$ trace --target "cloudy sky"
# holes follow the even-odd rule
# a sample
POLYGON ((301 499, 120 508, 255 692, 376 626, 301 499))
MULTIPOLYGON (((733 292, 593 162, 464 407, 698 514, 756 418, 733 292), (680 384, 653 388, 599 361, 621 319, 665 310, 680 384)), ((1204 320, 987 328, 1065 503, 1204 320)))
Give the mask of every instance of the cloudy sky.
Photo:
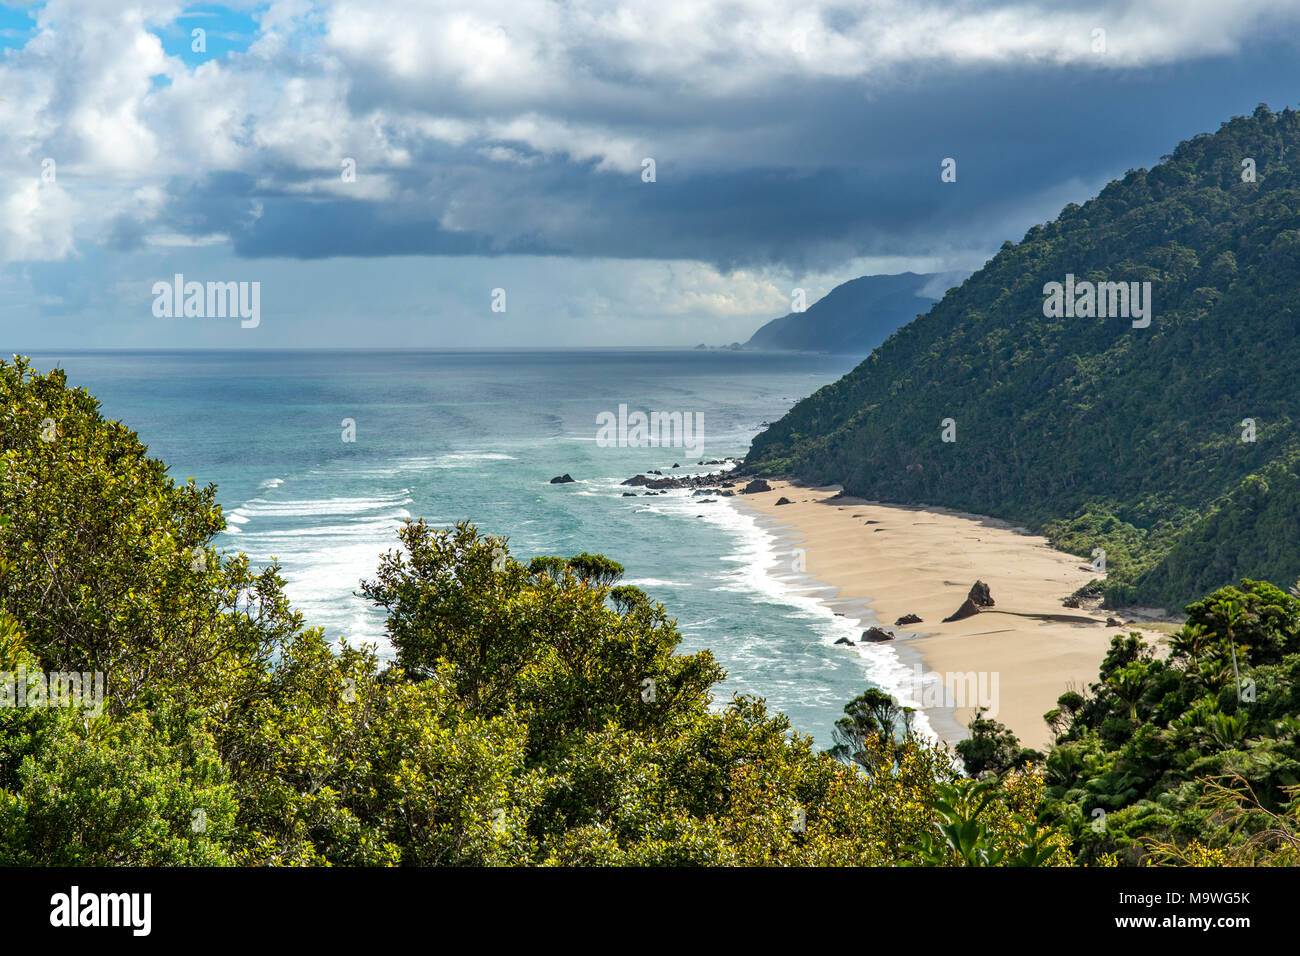
POLYGON ((1153 165, 1177 143, 1265 102, 1277 110, 1300 100, 1300 0, 1094 2, 693 0, 289 0, 216 6, 107 0, 0 6, 0 351, 79 347, 450 347, 727 344, 787 310, 795 286, 814 300, 841 281, 868 273, 977 269, 998 247, 1132 168, 1153 165), (187 281, 260 282, 261 323, 156 317, 153 286, 181 272, 187 281), (941 163, 956 159, 956 182, 941 182, 941 163), (492 311, 493 289, 505 289, 505 313, 492 311))

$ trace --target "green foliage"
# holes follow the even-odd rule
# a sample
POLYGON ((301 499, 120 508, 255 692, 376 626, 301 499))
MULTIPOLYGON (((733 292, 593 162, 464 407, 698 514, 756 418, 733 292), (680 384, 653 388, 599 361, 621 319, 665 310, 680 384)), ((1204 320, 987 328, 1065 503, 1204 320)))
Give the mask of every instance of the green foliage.
POLYGON ((1086 556, 1097 546, 1107 550, 1107 602, 1177 607, 1238 578, 1291 581, 1300 573, 1300 540, 1277 531, 1300 524, 1300 443, 1293 435, 1300 342, 1294 333, 1300 240, 1300 113, 1264 109, 1183 143, 1152 170, 1132 170, 1082 206, 1072 205, 1001 252, 923 316, 896 332, 851 373, 807 398, 755 439, 745 469, 842 484, 848 493, 903 503, 931 503, 1007 518, 1044 531, 1057 545, 1086 556), (1044 318, 1042 287, 1071 273, 1080 281, 1151 281, 1155 312, 1149 329, 1134 329, 1127 318, 1044 318), (1245 155, 1257 160, 1258 182, 1242 183, 1239 163, 1245 155), (940 442, 940 422, 949 416, 958 422, 958 441, 940 442), (1256 420, 1256 441, 1242 441, 1243 418, 1256 420))
POLYGON ((671 733, 676 724, 708 706, 710 687, 725 676, 708 651, 684 656, 673 654, 680 636, 661 606, 641 600, 621 610, 608 606, 609 585, 622 571, 616 564, 586 554, 543 571, 510 560, 493 563, 503 544, 497 539, 480 536, 470 524, 439 531, 413 521, 400 530, 403 549, 382 557, 377 578, 364 584, 363 592, 388 612, 388 630, 402 666, 412 672, 425 672, 442 662, 449 665, 458 694, 473 712, 492 717, 513 708, 529 727, 529 762, 557 759, 582 735, 611 726, 651 736, 671 733))
POLYGON ((1168 657, 1161 657, 1136 634, 1115 638, 1088 695, 1063 695, 1056 722, 1057 742, 1044 763, 1050 819, 1073 834, 1075 851, 1083 862, 1114 854, 1129 864, 1149 859, 1154 847, 1163 847, 1156 858, 1174 862, 1182 848, 1198 846, 1239 856, 1248 843, 1253 854, 1263 853, 1258 834, 1275 829, 1276 819, 1293 819, 1294 788, 1300 783, 1300 703, 1300 599, 1267 583, 1243 580, 1188 606, 1187 624, 1170 638, 1168 657), (1207 802, 1207 794, 1223 795, 1221 780, 1230 778, 1249 791, 1257 809, 1227 813, 1229 801, 1207 802), (1234 679, 1234 654, 1240 679, 1234 679))
POLYGON ((977 776, 988 773, 1001 774, 1013 769, 1028 767, 1043 761, 1043 755, 1031 749, 1020 747, 1018 739, 1004 724, 984 716, 982 707, 969 724, 969 737, 955 745, 954 749, 963 762, 968 773, 977 776))
POLYGON ((997 780, 961 781, 938 785, 934 803, 936 817, 933 830, 925 833, 917 849, 924 866, 1046 866, 1056 857, 1065 859, 1060 836, 1040 831, 1036 819, 1027 820, 1006 804, 1006 797, 997 780))
POLYGON ((284 598, 273 567, 255 575, 241 556, 225 562, 207 544, 225 526, 212 486, 176 485, 132 433, 119 423, 102 419, 96 401, 83 389, 68 389, 62 370, 34 376, 21 358, 12 364, 0 363, 0 512, 10 519, 0 539, 0 604, 21 624, 26 644, 48 670, 99 671, 108 676, 113 707, 120 713, 138 702, 147 689, 168 686, 201 694, 217 675, 219 660, 260 653, 302 626, 284 598))
MULTIPOLYGON (((126 427, 103 419, 88 393, 68 389, 61 372, 35 376, 23 361, 0 365, 0 562, 0 669, 91 670, 106 676, 108 704, 97 717, 74 706, 0 707, 0 865, 879 865, 923 862, 920 846, 936 823, 936 788, 957 779, 950 753, 910 734, 910 713, 876 690, 846 707, 846 763, 821 752, 760 700, 739 697, 716 709, 711 694, 725 674, 708 652, 679 654, 677 624, 639 589, 618 585, 624 569, 599 554, 516 562, 502 540, 464 524, 442 530, 409 521, 362 592, 385 610, 397 661, 384 667, 370 648, 333 647, 289 606, 275 566, 254 571, 244 556, 216 554, 209 541, 223 526, 213 487, 177 486, 126 427)), ((1037 821, 1042 781, 1010 776, 992 785, 980 821, 995 849, 985 862, 1046 862, 1037 821)))
POLYGON ((106 716, 86 722, 69 712, 0 711, 0 731, 9 745, 17 738, 26 754, 15 767, 13 751, 6 753, 5 788, 0 788, 0 865, 204 865, 220 865, 232 862, 226 847, 237 809, 211 737, 194 716, 167 712, 151 715, 136 713, 116 720, 106 716))
POLYGON ((873 761, 878 753, 888 754, 892 765, 892 744, 897 740, 908 741, 914 736, 913 728, 914 708, 900 706, 891 695, 877 688, 871 688, 844 706, 844 711, 847 716, 838 720, 832 732, 835 743, 827 753, 844 763, 854 763, 873 773, 881 769, 873 761), (867 748, 866 743, 873 740, 883 742, 880 748, 867 748))
POLYGON ((1222 780, 1209 781, 1197 805, 1212 823, 1212 829, 1207 838, 1213 845, 1197 839, 1184 843, 1152 841, 1149 861, 1154 864, 1188 866, 1300 866, 1300 799, 1296 799, 1300 789, 1292 788, 1287 809, 1276 813, 1264 807, 1245 780, 1238 776, 1230 776, 1222 780))
POLYGON ((602 555, 584 552, 567 559, 551 556, 541 556, 533 558, 528 565, 529 572, 536 574, 545 573, 557 581, 562 578, 567 569, 580 579, 588 581, 597 587, 611 588, 622 576, 625 570, 622 565, 602 555))

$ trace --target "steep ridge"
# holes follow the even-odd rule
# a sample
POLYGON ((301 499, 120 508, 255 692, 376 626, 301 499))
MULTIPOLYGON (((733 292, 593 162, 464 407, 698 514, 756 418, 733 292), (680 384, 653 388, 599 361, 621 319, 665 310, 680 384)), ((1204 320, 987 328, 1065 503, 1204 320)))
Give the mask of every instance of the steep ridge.
MULTIPOLYGON (((1207 590, 1241 577, 1294 580, 1300 572, 1297 401, 1300 397, 1297 292, 1300 285, 1300 114, 1262 107, 1181 144, 1151 170, 1131 170, 1084 205, 1069 204, 1053 222, 1032 228, 924 314, 892 335, 854 371, 806 399, 755 439, 745 465, 751 472, 841 482, 851 493, 897 502, 945 505, 1025 522, 1076 554, 1106 551, 1108 602, 1177 606, 1207 590), (1088 316, 1085 283, 1119 283, 1152 309, 1148 326, 1129 302, 1128 315, 1088 316), (1079 315, 1050 307, 1051 283, 1074 284, 1079 315)), ((1093 311, 1123 306, 1116 286, 1093 311)))
POLYGON ((906 274, 863 276, 841 284, 802 312, 793 312, 769 322, 756 331, 746 344, 749 348, 828 352, 836 354, 868 354, 896 330, 929 308, 937 299, 937 292, 959 280, 962 274, 906 274))

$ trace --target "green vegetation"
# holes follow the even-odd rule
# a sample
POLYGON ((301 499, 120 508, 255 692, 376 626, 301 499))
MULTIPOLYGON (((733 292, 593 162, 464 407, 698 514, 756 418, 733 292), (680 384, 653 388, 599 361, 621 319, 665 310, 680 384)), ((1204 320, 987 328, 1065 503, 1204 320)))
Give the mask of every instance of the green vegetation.
POLYGON ((720 711, 710 705, 722 671, 709 653, 677 655, 678 631, 663 609, 634 587, 617 585, 623 569, 599 554, 516 562, 504 542, 464 524, 446 530, 409 522, 362 591, 384 610, 398 660, 384 668, 369 650, 330 645, 289 606, 275 567, 254 572, 242 555, 218 554, 209 542, 224 526, 213 488, 174 483, 127 428, 102 418, 91 395, 67 387, 62 371, 37 376, 19 359, 0 368, 0 555, 0 671, 35 688, 41 671, 101 671, 107 676, 108 701, 99 715, 74 706, 0 706, 0 864, 219 865, 706 865, 1066 864, 1066 834, 1041 823, 1042 777, 1014 772, 981 787, 959 778, 947 753, 908 734, 859 733, 848 762, 820 752, 759 700, 738 696, 720 711))
POLYGON ((1100 546, 1108 555, 1107 602, 1176 607, 1241 578, 1292 582, 1300 572, 1300 541, 1285 532, 1300 520, 1300 438, 1292 427, 1299 390, 1300 339, 1295 333, 1297 287, 1300 283, 1300 114, 1261 107, 1183 144, 1152 170, 1133 170, 1082 206, 1070 204, 1055 221, 1032 228, 921 317, 895 333, 848 376, 805 399, 755 440, 745 467, 749 471, 843 484, 847 492, 895 502, 944 505, 1015 520, 1043 531, 1058 545, 1085 556, 1100 546), (1045 318, 1043 287, 1068 275, 1091 282, 1151 281, 1154 307, 1150 328, 1133 328, 1128 318, 1045 318), (941 421, 956 420, 956 442, 941 442, 941 421), (1242 182, 1243 160, 1254 159, 1258 180, 1242 182), (1243 441, 1244 419, 1255 421, 1255 441, 1243 441))
POLYGON ((217 554, 208 543, 223 523, 212 489, 175 484, 127 428, 103 419, 89 394, 67 388, 61 371, 37 376, 21 361, 0 365, 0 683, 25 679, 30 693, 51 670, 99 670, 107 675, 108 697, 101 713, 76 706, 17 706, 0 688, 0 865, 1048 865, 1136 863, 1244 864, 1300 862, 1300 690, 1300 597, 1248 580, 1195 603, 1165 658, 1131 636, 1117 637, 1089 694, 1066 693, 1048 718, 1057 743, 1047 756, 1023 748, 1000 723, 980 716, 958 751, 974 780, 959 774, 953 754, 912 734, 912 712, 875 688, 850 701, 825 754, 753 697, 711 706, 722 670, 708 652, 678 655, 679 633, 663 608, 620 580, 622 567, 598 554, 517 562, 502 540, 463 524, 444 530, 409 521, 362 591, 386 613, 397 660, 386 667, 367 649, 334 649, 288 605, 275 567, 254 573, 242 555, 217 554))
POLYGON ((1123 863, 1147 859, 1157 847, 1193 854, 1199 849, 1215 852, 1220 863, 1275 855, 1269 862, 1300 863, 1300 802, 1294 799, 1300 776, 1300 599, 1269 584, 1246 580, 1222 589, 1188 607, 1188 622, 1170 639, 1167 656, 1158 654, 1137 635, 1117 636, 1088 695, 1065 694, 1047 718, 1056 731, 1056 744, 1044 762, 1051 818, 1071 833, 1082 860, 1114 852, 1123 863))

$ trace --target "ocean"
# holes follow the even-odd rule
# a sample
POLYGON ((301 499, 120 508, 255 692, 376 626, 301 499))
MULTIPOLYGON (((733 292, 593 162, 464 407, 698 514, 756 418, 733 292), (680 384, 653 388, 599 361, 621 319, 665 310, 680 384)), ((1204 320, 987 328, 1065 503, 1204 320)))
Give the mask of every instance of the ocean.
POLYGON ((396 546, 395 530, 403 519, 420 517, 439 527, 468 519, 484 531, 507 536, 514 557, 599 551, 625 566, 625 579, 665 605, 682 633, 681 651, 709 648, 729 674, 716 700, 743 693, 761 696, 825 748, 845 703, 872 685, 889 687, 903 669, 891 647, 834 645, 875 622, 853 613, 836 617, 828 592, 794 570, 792 546, 750 512, 725 498, 706 504, 686 491, 624 498, 622 480, 651 468, 678 475, 718 470, 696 462, 743 455, 763 423, 780 417, 794 402, 844 374, 854 362, 843 357, 707 350, 594 349, 578 351, 215 351, 31 353, 35 369, 64 368, 72 385, 86 387, 101 401, 104 414, 132 428, 177 481, 215 482, 229 527, 215 545, 262 563, 278 559, 293 604, 332 640, 376 644, 381 657, 392 658, 381 613, 356 594, 361 580, 373 575, 380 554, 396 546), (598 436, 598 420, 619 416, 628 421, 635 412, 680 415, 703 428, 690 447, 630 447, 598 436), (574 483, 553 485, 550 478, 568 473, 574 483))

